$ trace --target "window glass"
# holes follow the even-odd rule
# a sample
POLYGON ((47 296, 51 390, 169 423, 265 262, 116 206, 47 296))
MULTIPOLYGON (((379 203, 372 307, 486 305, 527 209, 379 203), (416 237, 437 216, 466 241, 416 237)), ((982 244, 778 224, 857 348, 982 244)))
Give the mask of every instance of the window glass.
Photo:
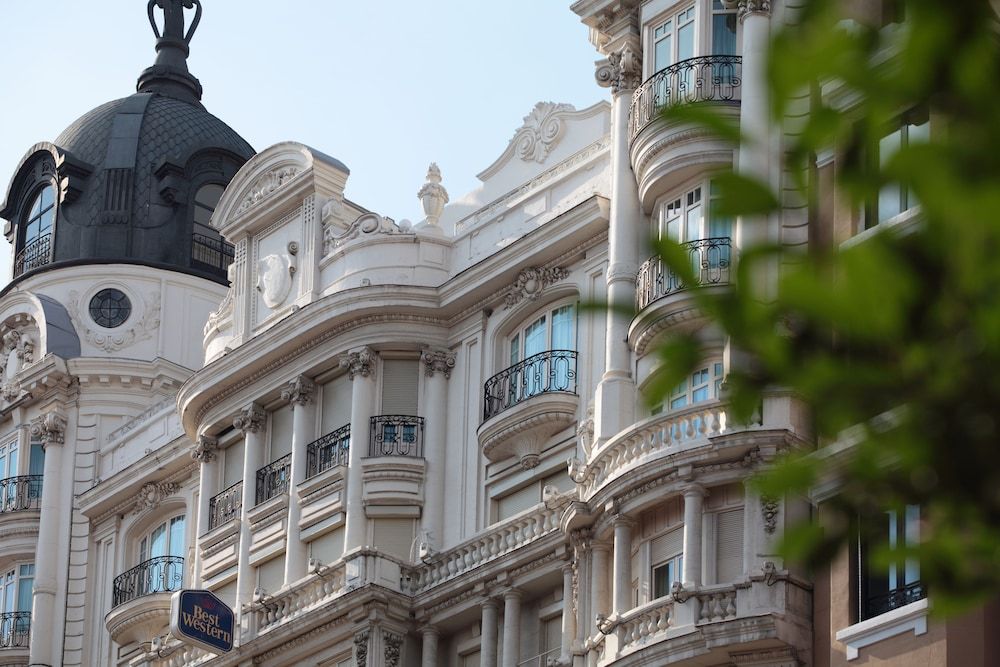
POLYGON ((29 612, 32 610, 32 594, 34 571, 34 564, 22 564, 19 568, 19 576, 17 598, 16 611, 29 612))
MULTIPOLYGON (((929 140, 929 122, 925 119, 914 122, 905 122, 882 137, 875 148, 876 158, 875 162, 882 170, 901 149, 915 143, 925 142, 929 140)), ((868 226, 884 222, 916 206, 918 202, 912 192, 897 182, 888 182, 880 188, 874 208, 867 217, 868 226)))
POLYGON ((193 210, 194 208, 194 221, 196 225, 204 227, 209 227, 210 219, 224 191, 223 186, 216 184, 207 184, 200 187, 195 196, 193 210))
POLYGON ((4 573, 0 588, 0 612, 5 613, 31 611, 32 603, 32 590, 34 574, 34 564, 21 564, 11 568, 4 573))
POLYGON ((55 212, 54 203, 54 188, 47 184, 39 193, 29 209, 27 219, 24 224, 23 241, 23 246, 26 246, 49 234, 51 230, 55 212))
POLYGON ((907 547, 919 543, 919 525, 920 515, 919 506, 907 505, 902 512, 894 510, 886 511, 874 526, 868 525, 862 535, 859 546, 860 574, 860 598, 859 620, 864 620, 887 612, 923 598, 926 593, 920 579, 919 562, 911 558, 906 558, 902 552, 907 547), (872 554, 887 546, 890 553, 899 552, 899 557, 892 559, 887 568, 879 568, 873 561, 872 554))
POLYGON ((681 581, 683 562, 683 555, 679 554, 666 562, 656 566, 653 569, 653 594, 654 598, 659 598, 670 594, 673 583, 681 581))
POLYGON ((713 0, 712 15, 712 40, 711 51, 713 55, 736 55, 736 41, 737 15, 735 10, 727 10, 720 0, 713 0))
POLYGON ((184 531, 185 517, 180 515, 158 525, 148 534, 141 539, 139 546, 138 560, 141 564, 147 560, 167 556, 184 557, 184 531))

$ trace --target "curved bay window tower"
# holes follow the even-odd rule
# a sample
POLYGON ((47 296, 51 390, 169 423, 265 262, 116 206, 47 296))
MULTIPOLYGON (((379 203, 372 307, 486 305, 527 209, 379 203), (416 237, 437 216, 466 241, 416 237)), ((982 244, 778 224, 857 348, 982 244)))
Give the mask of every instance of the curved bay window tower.
POLYGON ((226 185, 255 151, 234 130, 203 108, 201 83, 188 71, 187 56, 203 10, 198 0, 150 0, 147 10, 156 39, 156 62, 141 73, 134 94, 101 105, 84 114, 54 139, 33 145, 17 166, 0 210, 14 255, 12 280, 0 293, 0 529, 5 536, 0 545, 0 665, 125 665, 148 648, 151 640, 165 632, 171 592, 192 581, 190 547, 194 542, 194 500, 198 482, 173 406, 176 390, 202 362, 201 338, 206 320, 225 295, 233 252, 210 221, 226 185))

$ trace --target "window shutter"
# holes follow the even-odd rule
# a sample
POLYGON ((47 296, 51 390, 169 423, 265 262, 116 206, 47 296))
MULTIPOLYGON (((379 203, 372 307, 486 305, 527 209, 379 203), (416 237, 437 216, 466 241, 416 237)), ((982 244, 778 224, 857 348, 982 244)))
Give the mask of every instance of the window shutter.
POLYGON ((717 583, 729 583, 739 578, 743 570, 743 536, 744 510, 740 509, 722 512, 716 514, 716 547, 717 583))
POLYGON ((321 418, 322 436, 350 423, 351 401, 351 383, 346 373, 323 385, 322 390, 322 414, 321 418))
POLYGON ((384 361, 382 365, 382 406, 381 415, 417 415, 417 390, 418 362, 414 360, 396 360, 390 359, 384 361))
POLYGON ((537 482, 536 482, 499 499, 498 502, 498 515, 497 520, 501 521, 532 507, 540 501, 540 492, 537 482))
POLYGON ((291 453, 292 448, 293 415, 292 406, 289 404, 278 409, 271 413, 271 434, 269 462, 291 453))
POLYGON ((223 478, 223 490, 228 488, 243 478, 243 470, 245 441, 242 439, 232 444, 224 450, 223 478))
POLYGON ((650 565, 654 567, 681 553, 683 549, 683 527, 673 530, 663 535, 652 540, 650 550, 650 565))

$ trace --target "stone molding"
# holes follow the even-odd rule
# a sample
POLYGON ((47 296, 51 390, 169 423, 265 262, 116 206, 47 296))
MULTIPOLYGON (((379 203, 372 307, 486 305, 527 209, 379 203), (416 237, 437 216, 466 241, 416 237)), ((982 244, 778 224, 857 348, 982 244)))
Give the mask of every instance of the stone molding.
POLYGON ((442 373, 446 379, 450 379, 451 374, 456 362, 456 355, 449 350, 443 349, 424 349, 421 354, 421 360, 425 368, 425 373, 427 377, 433 377, 435 373, 442 373))
POLYGON ((266 414, 262 407, 256 403, 251 403, 237 414, 233 421, 234 428, 241 431, 245 434, 252 433, 256 433, 266 424, 266 414))
POLYGON ((339 362, 339 367, 347 369, 349 378, 352 382, 356 376, 367 377, 373 374, 375 364, 376 354, 372 349, 365 347, 357 351, 341 355, 339 362))
POLYGON ((285 385, 282 389, 280 394, 282 400, 287 401, 295 406, 304 406, 314 401, 316 390, 316 385, 310 378, 300 375, 285 385))

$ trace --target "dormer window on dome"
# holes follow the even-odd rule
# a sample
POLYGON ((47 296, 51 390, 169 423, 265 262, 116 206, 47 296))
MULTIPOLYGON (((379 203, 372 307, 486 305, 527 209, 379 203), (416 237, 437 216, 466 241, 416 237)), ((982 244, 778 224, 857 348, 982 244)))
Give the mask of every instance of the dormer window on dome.
POLYGON ((14 266, 15 276, 50 263, 52 246, 51 241, 56 212, 54 187, 47 183, 37 193, 23 216, 14 266))

